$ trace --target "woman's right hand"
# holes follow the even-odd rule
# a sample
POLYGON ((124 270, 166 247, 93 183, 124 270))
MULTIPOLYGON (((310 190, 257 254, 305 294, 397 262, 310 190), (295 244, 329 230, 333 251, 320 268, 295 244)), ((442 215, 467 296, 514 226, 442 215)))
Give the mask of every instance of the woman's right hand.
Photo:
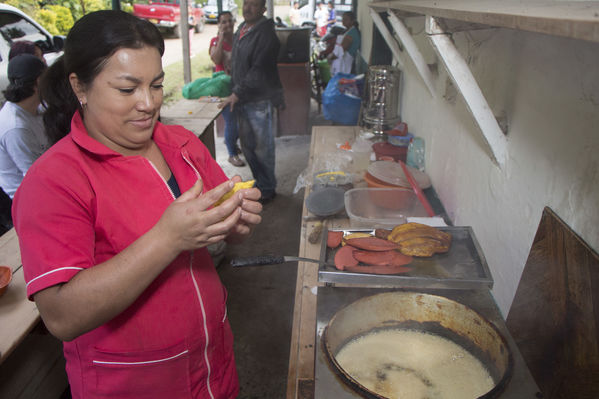
POLYGON ((241 215, 242 196, 234 195, 232 201, 228 201, 217 207, 209 208, 223 195, 233 188, 234 182, 229 180, 202 195, 203 185, 200 179, 192 187, 173 202, 165 211, 155 227, 161 231, 161 236, 168 241, 172 249, 178 253, 184 251, 198 249, 217 242, 223 240, 236 225, 241 215))

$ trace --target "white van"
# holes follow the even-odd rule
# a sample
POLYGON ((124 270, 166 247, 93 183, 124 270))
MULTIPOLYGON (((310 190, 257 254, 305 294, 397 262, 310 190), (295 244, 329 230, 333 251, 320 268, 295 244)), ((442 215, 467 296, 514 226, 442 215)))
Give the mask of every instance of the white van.
POLYGON ((62 54, 65 38, 64 36, 53 36, 30 17, 18 9, 9 5, 4 4, 0 4, 0 104, 4 102, 4 97, 2 93, 8 84, 7 72, 8 62, 8 56, 12 43, 22 40, 27 40, 38 44, 41 48, 48 65, 50 65, 62 54))

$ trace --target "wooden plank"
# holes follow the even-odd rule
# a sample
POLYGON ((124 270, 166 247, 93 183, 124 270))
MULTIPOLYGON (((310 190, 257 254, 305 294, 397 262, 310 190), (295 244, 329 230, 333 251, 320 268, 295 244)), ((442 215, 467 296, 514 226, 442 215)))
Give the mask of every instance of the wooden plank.
POLYGON ((192 100, 186 99, 182 99, 173 104, 163 106, 161 110, 161 120, 164 118, 195 118, 214 119, 223 111, 218 107, 220 103, 220 99, 216 97, 204 97, 204 98, 192 100))
POLYGON ((197 100, 182 99, 173 105, 164 106, 161 110, 161 122, 168 125, 180 125, 193 132, 206 146, 209 150, 213 158, 216 158, 214 121, 218 118, 222 111, 219 107, 220 99, 216 97, 205 97, 197 100))
MULTIPOLYGON (((290 399, 311 397, 309 391, 313 390, 316 320, 317 289, 324 284, 318 282, 318 264, 299 261, 296 287, 293 320, 290 350, 287 389, 286 397, 290 399)), ((309 163, 309 170, 317 169, 324 164, 326 159, 334 159, 338 154, 337 144, 342 144, 346 141, 352 142, 359 133, 359 128, 350 126, 315 126, 312 132, 309 163)), ((320 243, 313 244, 309 242, 307 238, 317 221, 305 221, 307 217, 313 215, 306 209, 304 200, 304 206, 302 214, 302 226, 300 240, 299 256, 311 258, 320 258, 320 243)), ((327 220, 333 227, 348 223, 347 218, 327 220)), ((310 194, 310 188, 306 188, 304 196, 305 200, 310 194)))
POLYGON ((13 277, 12 281, 4 295, 0 299, 0 364, 6 359, 40 320, 40 316, 35 303, 28 300, 26 296, 26 286, 22 269, 20 252, 17 235, 13 228, 0 237, 0 264, 11 266, 13 270, 13 277))
POLYGON ((502 130, 468 65, 457 49, 451 37, 443 32, 433 17, 427 17, 426 26, 428 37, 437 53, 444 64, 452 80, 461 94, 471 114, 477 123, 490 150, 493 160, 502 168, 507 160, 507 139, 502 130))
POLYGON ((506 1, 484 0, 394 0, 369 3, 369 6, 377 10, 384 11, 388 8, 405 12, 482 24, 491 26, 521 30, 596 42, 599 42, 599 2, 591 1, 506 1))
POLYGON ((370 9, 370 13, 372 20, 384 39, 387 45, 393 54, 394 58, 398 65, 399 69, 404 69, 404 63, 402 59, 402 52, 392 35, 387 28, 383 20, 374 9, 370 9))
POLYGON ((11 266, 13 273, 19 268, 21 267, 21 258, 18 240, 14 227, 1 236, 0 237, 0 265, 11 266))
POLYGON ((68 385, 64 359, 61 342, 46 331, 43 327, 37 328, 31 333, 24 340, 0 367, 0 397, 18 399, 40 398, 59 399, 68 385))
POLYGON ((0 364, 4 361, 22 341, 40 319, 40 315, 34 302, 28 300, 26 296, 26 286, 23 273, 23 269, 19 268, 13 275, 13 279, 6 292, 0 299, 0 364))
POLYGON ((387 13, 389 17, 389 21, 394 29, 397 36, 403 45, 406 51, 410 57, 432 97, 436 97, 432 73, 417 45, 404 23, 398 18, 392 10, 388 10, 387 13))
POLYGON ((545 208, 512 305, 507 318, 507 326, 545 398, 599 398, 599 255, 591 248, 549 208, 545 208))

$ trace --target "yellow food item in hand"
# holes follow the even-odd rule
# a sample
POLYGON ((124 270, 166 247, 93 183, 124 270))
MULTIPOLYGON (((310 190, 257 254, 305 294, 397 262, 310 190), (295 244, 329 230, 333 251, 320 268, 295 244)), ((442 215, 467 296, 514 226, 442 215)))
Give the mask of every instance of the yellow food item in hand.
POLYGON ((254 186, 255 180, 250 180, 248 181, 235 183, 234 187, 228 192, 222 196, 219 200, 215 202, 213 206, 217 206, 221 204, 233 195, 233 194, 242 189, 252 188, 254 186))

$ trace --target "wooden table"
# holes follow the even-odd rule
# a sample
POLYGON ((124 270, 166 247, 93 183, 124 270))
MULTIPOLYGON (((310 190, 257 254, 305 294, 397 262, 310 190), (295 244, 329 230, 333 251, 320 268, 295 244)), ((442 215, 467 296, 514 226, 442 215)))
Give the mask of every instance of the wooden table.
POLYGON ((217 107, 220 103, 220 99, 216 97, 205 97, 195 100, 182 99, 173 105, 165 106, 161 109, 161 122, 168 125, 181 125, 196 134, 209 150, 214 159, 216 155, 215 151, 214 122, 223 110, 217 107))
MULTIPOLYGON (((287 399, 313 398, 316 315, 316 307, 317 299, 315 287, 324 286, 324 283, 318 283, 318 263, 299 262, 298 267, 289 362, 287 393, 287 399)), ((337 145, 353 141, 360 131, 359 127, 347 126, 315 126, 312 131, 309 163, 309 167, 315 164, 317 159, 321 159, 339 152, 337 145)), ((300 242, 298 256, 315 259, 320 258, 320 244, 311 244, 307 239, 318 220, 305 221, 313 215, 306 209, 304 201, 300 242)), ((327 228, 341 228, 350 226, 347 216, 337 219, 326 219, 327 228)), ((311 193, 308 187, 305 191, 305 198, 311 193)))
POLYGON ((27 299, 26 292, 26 285, 24 277, 18 240, 14 227, 0 237, 0 264, 10 266, 13 271, 13 279, 4 295, 0 299, 0 397, 22 398, 37 397, 42 393, 44 398, 60 398, 68 384, 65 368, 65 362, 62 352, 62 343, 46 331, 35 303, 27 299))
POLYGON ((22 267, 17 235, 13 228, 0 237, 0 264, 10 266, 13 272, 13 279, 6 292, 0 299, 0 363, 2 363, 24 339, 40 320, 40 315, 34 302, 28 300, 26 296, 26 287, 22 267))
MULTIPOLYGON (((318 264, 310 262, 299 262, 298 267, 288 372, 287 399, 313 399, 315 394, 315 358, 318 342, 316 335, 317 315, 317 294, 319 289, 321 293, 326 292, 325 283, 318 282, 318 264)), ((320 171, 324 159, 338 158, 341 151, 337 146, 347 141, 351 143, 360 133, 359 127, 347 126, 318 126, 313 128, 309 162, 309 170, 320 171)), ((511 384, 506 388, 505 397, 513 398, 534 397, 538 390, 515 343, 509 338, 510 346, 514 359, 514 373, 511 384), (527 396, 522 396, 521 392, 526 392, 527 396)), ((302 224, 298 256, 313 259, 320 259, 321 241, 310 243, 308 237, 318 222, 304 205, 302 217, 302 224)), ((424 191, 437 215, 447 216, 432 187, 424 191)), ((351 228, 348 217, 344 215, 340 217, 325 219, 326 228, 351 228)), ((348 168, 354 173, 354 187, 366 187, 362 177, 364 170, 356 170, 351 163, 348 168)), ((490 294, 486 291, 491 303, 494 317, 502 318, 490 294)), ((357 285, 335 283, 335 287, 356 287, 357 285)), ((305 191, 305 198, 311 193, 308 187, 305 191)), ((502 326, 504 335, 508 334, 507 328, 502 326)))

